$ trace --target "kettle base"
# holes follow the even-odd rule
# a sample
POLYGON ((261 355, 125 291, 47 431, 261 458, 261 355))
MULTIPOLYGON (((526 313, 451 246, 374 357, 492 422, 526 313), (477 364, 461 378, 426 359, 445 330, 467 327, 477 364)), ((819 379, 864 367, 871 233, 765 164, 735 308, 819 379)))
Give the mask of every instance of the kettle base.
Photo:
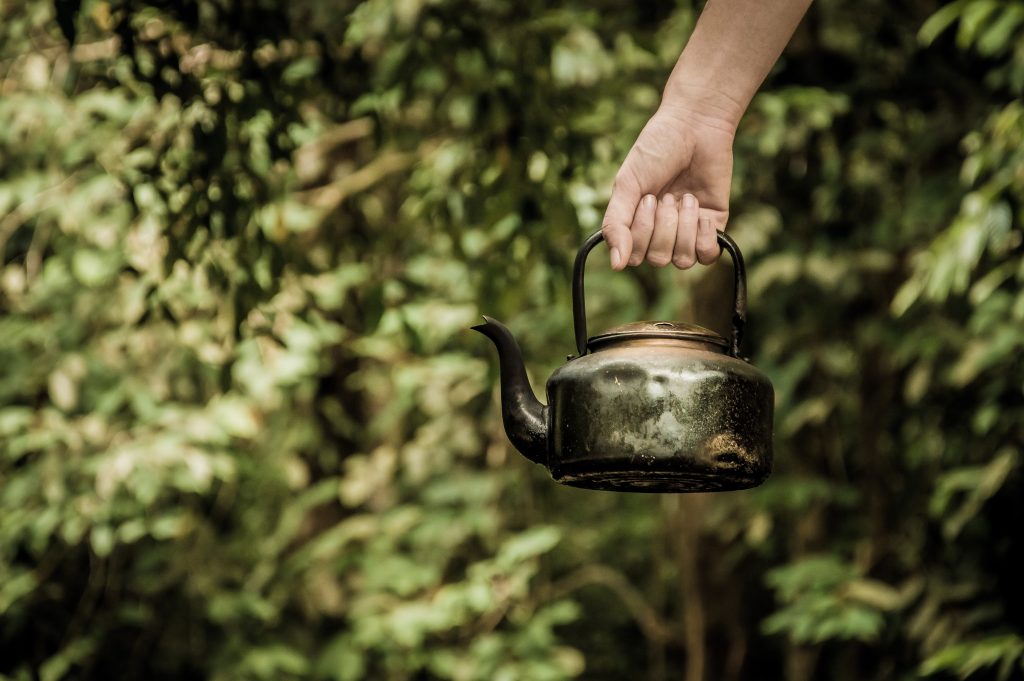
POLYGON ((585 473, 561 475, 555 478, 556 482, 574 487, 597 490, 642 493, 680 493, 717 492, 748 489, 762 484, 767 478, 768 474, 759 475, 736 471, 726 472, 720 471, 706 472, 656 471, 590 471, 585 473))

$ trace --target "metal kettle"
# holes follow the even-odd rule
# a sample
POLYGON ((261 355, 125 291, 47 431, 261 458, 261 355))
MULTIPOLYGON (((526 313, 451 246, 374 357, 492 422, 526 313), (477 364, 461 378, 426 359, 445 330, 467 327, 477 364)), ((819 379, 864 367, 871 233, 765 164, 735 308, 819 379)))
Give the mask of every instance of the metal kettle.
POLYGON ((771 473, 774 391, 768 377, 738 355, 746 318, 746 279, 743 258, 733 239, 719 232, 718 242, 732 257, 735 273, 731 339, 694 324, 656 321, 625 324, 588 338, 584 296, 584 272, 587 255, 603 239, 600 231, 587 238, 575 258, 572 293, 577 355, 555 371, 547 381, 548 406, 537 400, 528 382, 520 348, 507 327, 486 315, 484 324, 472 327, 494 341, 499 354, 502 413, 506 434, 517 450, 529 459, 547 467, 556 482, 577 487, 628 492, 694 492, 744 489, 760 485, 771 473))

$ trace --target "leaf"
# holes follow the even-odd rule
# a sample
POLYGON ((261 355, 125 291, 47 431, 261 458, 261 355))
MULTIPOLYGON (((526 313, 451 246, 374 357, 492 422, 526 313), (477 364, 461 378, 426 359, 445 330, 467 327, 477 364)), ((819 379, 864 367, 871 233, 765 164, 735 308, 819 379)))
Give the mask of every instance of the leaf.
POLYGON ((99 558, 104 558, 110 555, 113 549, 115 541, 115 537, 113 529, 106 525, 98 525, 93 527, 90 538, 90 542, 94 552, 99 558))
POLYGON ((216 422, 222 426, 227 433, 235 437, 248 438, 255 437, 260 431, 260 425, 259 415, 254 406, 242 399, 227 397, 214 401, 211 405, 212 416, 216 422))
POLYGON ((1012 48, 1015 43, 1015 38, 1019 40, 1018 29, 1024 21, 1024 5, 1016 3, 1002 8, 998 17, 981 34, 977 41, 977 48, 979 53, 989 56, 994 56, 1012 48))
POLYGON ((855 568, 833 556, 824 555, 804 558, 794 563, 769 571, 765 581, 776 590, 778 597, 785 605, 763 621, 762 630, 769 634, 785 634, 795 643, 820 643, 830 639, 874 641, 879 635, 886 620, 880 611, 894 605, 896 596, 886 585, 857 577, 855 568), (883 601, 886 607, 878 607, 883 601))
POLYGON ((957 45, 962 49, 967 49, 973 44, 981 28, 989 17, 1002 7, 1003 0, 971 0, 965 8, 960 19, 960 25, 957 35, 957 45))
POLYGON ((944 518, 943 533, 949 541, 956 538, 969 521, 978 515, 986 502, 1000 490, 1010 474, 1019 464, 1019 455, 1013 448, 1003 448, 986 466, 961 467, 948 472, 939 478, 938 483, 929 503, 929 511, 934 516, 944 518), (954 504, 954 499, 963 497, 959 504, 954 504))
POLYGON ((118 265, 112 254, 90 249, 82 249, 75 252, 72 256, 71 265, 72 273, 84 285, 90 287, 99 287, 108 282, 117 272, 118 265))
POLYGON ((67 370, 59 369, 50 374, 48 385, 48 390, 50 398, 54 404, 65 412, 69 412, 73 410, 77 404, 78 400, 78 387, 77 383, 67 370))
POLYGON ((576 26, 572 29, 554 46, 551 56, 551 74, 554 82, 564 87, 593 85, 614 71, 614 64, 597 35, 585 28, 576 26))
POLYGON ((331 679, 335 681, 358 681, 365 678, 365 664, 363 655, 348 635, 338 636, 329 644, 317 663, 317 677, 331 679))
POLYGON ((73 666, 82 662, 92 654, 96 646, 96 641, 90 637, 84 637, 73 641, 59 652, 45 661, 39 668, 39 681, 58 681, 68 676, 73 666))
POLYGON ((7 613, 18 600, 32 593, 38 586, 37 578, 31 571, 21 571, 12 576, 8 572, 0 586, 0 615, 7 613))
POLYGON ((1024 639, 1015 634, 1007 634, 953 644, 928 657, 921 665, 920 672, 924 677, 943 672, 952 672, 962 679, 966 679, 977 672, 998 665, 997 678, 1001 681, 1009 678, 1015 670, 1024 670, 1024 639))
POLYGON ((864 604, 883 611, 891 611, 903 607, 904 599, 900 591, 883 582, 876 580, 862 578, 853 580, 846 584, 842 592, 844 597, 864 604))
POLYGON ((318 59, 311 57, 307 57, 290 62, 281 75, 282 81, 289 85, 294 85, 308 79, 313 77, 318 72, 320 65, 318 59))
POLYGON ((253 648, 245 654, 240 663, 240 673, 269 681, 279 679, 284 675, 305 675, 309 667, 309 663, 306 657, 299 651, 285 644, 276 644, 253 648))
POLYGON ((929 46, 943 32, 950 26, 959 19, 970 0, 957 0, 942 7, 928 18, 922 25, 918 32, 918 40, 922 45, 929 46))
POLYGON ((561 538, 561 533, 558 528, 549 525, 532 528, 512 537, 504 542, 499 553, 498 559, 499 563, 508 566, 514 565, 547 552, 556 546, 561 538))

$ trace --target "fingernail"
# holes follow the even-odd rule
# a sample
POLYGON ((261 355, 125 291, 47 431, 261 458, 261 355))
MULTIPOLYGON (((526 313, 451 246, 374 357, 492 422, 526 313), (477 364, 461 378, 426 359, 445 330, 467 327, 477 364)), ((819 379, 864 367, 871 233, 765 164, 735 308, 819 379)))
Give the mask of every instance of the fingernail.
POLYGON ((666 194, 662 199, 663 203, 667 206, 671 206, 675 204, 675 199, 674 195, 670 194, 666 194))
POLYGON ((656 199, 655 196, 649 194, 644 196, 642 200, 644 207, 648 209, 654 207, 656 199))
POLYGON ((686 208, 692 208, 696 206, 696 201, 695 197, 691 194, 685 194, 683 198, 683 206, 686 208))
POLYGON ((613 269, 618 269, 621 259, 621 257, 618 248, 612 248, 610 252, 611 265, 613 269))

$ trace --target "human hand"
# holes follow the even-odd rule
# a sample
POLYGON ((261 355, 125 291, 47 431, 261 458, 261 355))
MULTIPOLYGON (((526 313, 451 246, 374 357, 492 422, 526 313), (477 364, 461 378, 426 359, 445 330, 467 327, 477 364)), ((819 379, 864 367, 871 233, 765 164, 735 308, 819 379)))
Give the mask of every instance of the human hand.
POLYGON ((727 121, 664 103, 645 126, 617 173, 612 195, 601 227, 609 247, 612 268, 618 270, 647 261, 659 268, 671 262, 679 269, 688 269, 698 262, 706 265, 715 262, 720 254, 716 230, 724 230, 727 222, 733 158, 732 149, 735 126, 727 121))

